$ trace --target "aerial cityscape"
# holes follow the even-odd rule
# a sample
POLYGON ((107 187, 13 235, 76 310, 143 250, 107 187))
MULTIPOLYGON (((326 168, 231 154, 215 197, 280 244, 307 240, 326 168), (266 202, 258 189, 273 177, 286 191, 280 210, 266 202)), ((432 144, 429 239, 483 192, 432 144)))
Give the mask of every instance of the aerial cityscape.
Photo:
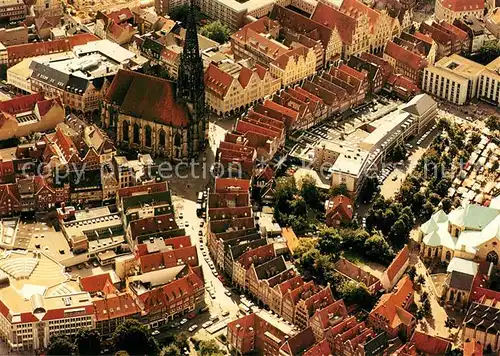
POLYGON ((0 355, 333 356, 500 355, 500 0, 0 0, 0 355))

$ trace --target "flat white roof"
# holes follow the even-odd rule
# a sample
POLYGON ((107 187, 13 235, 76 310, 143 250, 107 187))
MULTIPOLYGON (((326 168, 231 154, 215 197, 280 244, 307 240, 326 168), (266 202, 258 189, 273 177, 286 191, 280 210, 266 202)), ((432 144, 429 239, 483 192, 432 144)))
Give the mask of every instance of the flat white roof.
POLYGON ((76 46, 73 48, 73 52, 79 57, 87 55, 94 53, 99 53, 108 58, 118 63, 122 64, 127 61, 135 57, 134 53, 126 49, 115 43, 108 40, 91 41, 84 45, 76 46))

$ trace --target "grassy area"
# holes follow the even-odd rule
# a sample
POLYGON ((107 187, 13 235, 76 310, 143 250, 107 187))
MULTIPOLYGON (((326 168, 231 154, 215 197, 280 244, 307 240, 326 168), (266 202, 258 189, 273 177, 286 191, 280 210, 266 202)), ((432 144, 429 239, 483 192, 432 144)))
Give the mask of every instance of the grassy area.
POLYGON ((357 265, 360 265, 368 263, 364 256, 352 250, 344 250, 342 254, 343 257, 349 261, 357 265))

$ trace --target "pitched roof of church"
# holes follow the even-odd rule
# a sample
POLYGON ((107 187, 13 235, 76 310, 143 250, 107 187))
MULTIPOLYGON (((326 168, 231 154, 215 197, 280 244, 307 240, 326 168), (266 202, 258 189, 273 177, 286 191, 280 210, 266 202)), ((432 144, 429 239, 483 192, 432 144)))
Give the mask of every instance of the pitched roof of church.
POLYGON ((150 121, 158 121, 161 123, 174 126, 187 126, 189 122, 188 111, 175 100, 175 84, 167 80, 135 72, 124 70, 119 70, 114 79, 107 93, 105 100, 119 106, 122 113, 150 121))

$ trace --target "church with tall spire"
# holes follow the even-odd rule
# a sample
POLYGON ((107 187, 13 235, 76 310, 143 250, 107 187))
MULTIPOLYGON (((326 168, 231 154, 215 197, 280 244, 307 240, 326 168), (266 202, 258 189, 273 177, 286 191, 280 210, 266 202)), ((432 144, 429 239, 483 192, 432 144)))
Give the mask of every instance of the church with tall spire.
POLYGON ((116 74, 104 99, 102 114, 103 126, 116 129, 117 144, 124 147, 164 157, 174 161, 195 159, 204 150, 207 141, 208 125, 208 113, 205 107, 204 69, 199 47, 195 15, 192 6, 186 24, 186 33, 178 71, 178 78, 176 82, 132 71, 121 70, 116 74))

